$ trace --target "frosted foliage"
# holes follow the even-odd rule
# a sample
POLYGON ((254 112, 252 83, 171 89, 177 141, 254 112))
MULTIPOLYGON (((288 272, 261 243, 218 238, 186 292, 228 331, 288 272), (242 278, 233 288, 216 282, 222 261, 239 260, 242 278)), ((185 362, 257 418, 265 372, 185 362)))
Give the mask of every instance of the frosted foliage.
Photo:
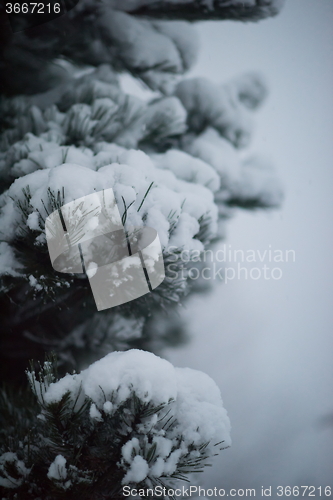
MULTIPOLYGON (((28 173, 37 168, 47 168, 54 166, 54 162, 72 160, 72 152, 78 157, 78 148, 84 153, 81 157, 83 166, 91 167, 92 163, 84 146, 92 147, 101 141, 114 142, 127 148, 136 148, 139 142, 153 135, 156 141, 166 136, 179 134, 185 132, 186 112, 179 100, 174 96, 160 98, 148 103, 135 96, 126 94, 113 82, 104 81, 108 74, 103 66, 94 72, 84 76, 63 90, 59 103, 42 110, 30 104, 28 99, 23 96, 19 98, 25 111, 18 116, 8 115, 9 126, 0 139, 0 151, 4 151, 0 157, 2 176, 16 177, 28 173), (46 149, 50 150, 51 161, 46 159, 44 154, 38 155, 46 149), (38 138, 24 136, 29 132, 34 133, 38 138), (67 145, 61 149, 54 146, 67 145), (23 143, 19 141, 25 137, 23 143)), ((14 105, 14 99, 9 99, 3 107, 4 112, 14 105)))
POLYGON ((178 98, 171 96, 161 99, 157 99, 151 102, 146 112, 146 116, 144 125, 146 134, 148 137, 150 132, 154 136, 157 132, 161 138, 167 137, 170 135, 176 135, 185 132, 186 128, 186 121, 187 115, 185 110, 178 98))
POLYGON ((268 161, 262 158, 254 156, 249 158, 243 162, 239 179, 230 186, 229 194, 230 198, 236 200, 236 204, 243 205, 248 205, 252 202, 258 206, 269 207, 280 207, 284 197, 284 192, 282 184, 277 178, 273 168, 268 161))
POLYGON ((196 62, 199 49, 199 40, 198 33, 193 29, 193 25, 186 22, 178 21, 171 22, 169 21, 164 22, 162 21, 155 21, 151 23, 159 32, 169 37, 176 45, 182 60, 184 70, 190 69, 194 64, 196 62))
POLYGON ((205 131, 194 138, 184 141, 184 147, 190 154, 203 160, 213 166, 219 177, 221 182, 221 187, 218 195, 219 199, 227 203, 231 201, 236 204, 250 206, 251 204, 264 207, 276 207, 280 206, 283 199, 283 188, 274 170, 269 161, 257 156, 253 156, 242 158, 236 148, 213 128, 207 128, 205 131))
POLYGON ((100 388, 101 386, 105 394, 110 396, 113 392, 117 392, 116 403, 120 403, 129 397, 132 389, 142 401, 148 402, 152 402, 157 405, 176 398, 176 379, 174 369, 170 363, 147 352, 135 350, 130 350, 125 353, 119 352, 111 353, 92 365, 82 374, 83 382, 83 388, 86 394, 95 402, 98 407, 102 407, 104 400, 104 396, 100 388))
MULTIPOLYGON (((225 439, 230 430, 230 426, 226 411, 222 405, 222 401, 220 392, 214 381, 207 374, 187 368, 176 368, 178 386, 177 405, 177 417, 180 423, 179 429, 184 436, 187 443, 193 442, 197 444, 204 441, 214 440, 216 443, 222 433, 225 439)), ((229 438, 225 444, 230 444, 229 438)))
POLYGON ((209 164, 194 158, 191 156, 179 150, 168 150, 166 154, 154 155, 152 158, 156 166, 172 171, 178 177, 189 182, 194 182, 202 185, 208 187, 214 192, 218 190, 220 186, 220 183, 218 175, 214 169, 209 164))
POLYGON ((133 73, 138 72, 140 76, 151 88, 160 90, 167 93, 172 90, 172 75, 181 74, 195 62, 198 50, 198 43, 195 28, 185 22, 175 22, 171 23, 159 22, 153 22, 135 17, 119 11, 105 8, 98 21, 102 39, 106 47, 111 51, 111 55, 121 54, 121 63, 133 73))
MULTIPOLYGON (((207 245, 221 237, 220 222, 226 220, 235 205, 248 208, 279 206, 283 191, 267 161, 239 153, 250 143, 253 113, 266 98, 267 85, 259 73, 247 73, 220 86, 204 78, 179 79, 197 60, 199 43, 193 20, 220 17, 256 19, 276 13, 283 0, 109 0, 95 5, 93 0, 82 0, 68 15, 73 24, 70 44, 65 48, 56 22, 46 49, 44 69, 34 55, 42 40, 19 35, 16 46, 9 39, 8 54, 13 51, 13 68, 26 53, 33 81, 24 91, 32 96, 2 97, 0 104, 0 290, 12 311, 23 297, 24 308, 4 322, 9 335, 13 333, 15 345, 23 334, 27 354, 55 348, 63 374, 71 363, 88 367, 79 373, 67 374, 58 380, 52 361, 46 361, 38 376, 34 371, 28 372, 30 385, 41 411, 37 416, 24 411, 13 436, 8 436, 8 450, 17 445, 17 454, 8 451, 0 456, 0 487, 19 489, 13 495, 71 497, 93 495, 119 497, 121 485, 171 485, 210 464, 212 457, 231 444, 230 422, 218 387, 207 374, 187 368, 176 368, 169 362, 149 352, 127 348, 136 344, 149 349, 183 339, 181 328, 174 315, 163 318, 159 312, 169 304, 176 306, 189 289, 186 255, 196 262, 207 245), (50 264, 45 235, 45 220, 53 213, 64 221, 77 200, 100 193, 105 223, 77 202, 76 225, 86 238, 98 228, 102 234, 113 216, 108 211, 106 190, 113 191, 117 205, 117 227, 125 228, 126 239, 133 229, 147 226, 157 231, 166 263, 173 262, 179 272, 175 279, 167 274, 156 293, 104 314, 95 314, 85 278, 93 279, 98 271, 97 259, 90 260, 83 273, 61 275, 50 264), (156 92, 140 93, 144 98, 124 93, 116 75, 126 71, 156 92), (44 94, 50 72, 47 52, 66 77, 59 87, 44 94), (105 353, 110 353, 89 366, 88 362, 105 353), (83 21, 82 34, 75 31, 83 21), (29 438, 20 437, 29 428, 29 438)), ((130 283, 135 268, 152 273, 159 248, 152 244, 138 255, 121 259, 111 278, 117 288, 124 274, 130 283)), ((13 90, 6 80, 4 88, 14 93, 23 88, 12 79, 13 90)), ((72 227, 66 223, 67 237, 72 227)), ((151 278, 149 289, 155 288, 151 278)))
MULTIPOLYGON (((229 205, 272 207, 278 206, 282 199, 282 189, 272 170, 262 160, 244 159, 237 149, 248 142, 252 126, 252 112, 266 97, 266 84, 258 73, 247 73, 222 86, 214 84, 203 78, 185 80, 177 86, 176 95, 145 102, 136 97, 124 94, 115 80, 113 72, 104 65, 96 70, 82 77, 63 91, 57 104, 44 109, 33 106, 23 97, 5 100, 2 105, 9 127, 0 137, 0 170, 3 182, 8 188, 0 197, 0 236, 3 241, 0 268, 0 275, 22 276, 31 285, 34 295, 46 289, 46 283, 33 272, 24 273, 13 249, 18 239, 27 239, 29 244, 43 252, 45 245, 44 222, 47 215, 61 205, 103 189, 113 188, 121 218, 125 219, 127 229, 146 225, 157 230, 165 256, 171 246, 180 249, 201 251, 212 238, 224 235, 225 228, 218 218, 225 220, 230 214, 229 205), (174 146, 163 152, 170 138, 174 146), (186 133, 186 120, 190 128, 186 133)), ((167 33, 173 40, 190 37, 187 24, 153 21, 156 37, 167 33)), ((117 12, 129 23, 128 14, 117 12)), ((122 28, 118 26, 120 39, 123 35, 122 28)), ((179 284, 181 294, 186 290, 179 284)))
POLYGON ((215 128, 220 134, 231 142, 237 147, 244 147, 248 145, 252 134, 252 118, 249 108, 256 108, 262 101, 266 94, 266 87, 260 76, 253 73, 244 75, 224 85, 217 85, 202 77, 189 79, 181 81, 177 86, 175 94, 181 101, 188 113, 188 126, 194 131, 200 133, 208 126, 215 128))
MULTIPOLYGON (((81 380, 79 376, 75 375, 71 375, 67 374, 66 376, 61 379, 56 383, 51 383, 47 389, 43 396, 44 401, 48 404, 54 402, 59 402, 63 396, 66 392, 70 392, 73 394, 77 394, 79 391, 81 380)), ((36 391, 36 395, 38 396, 38 391, 36 391)))
POLYGON ((48 404, 59 401, 59 397, 69 391, 73 403, 77 397, 77 387, 80 382, 83 395, 89 398, 92 403, 89 412, 92 421, 101 422, 113 414, 126 401, 136 396, 141 403, 162 409, 151 413, 134 429, 134 433, 122 447, 121 454, 121 466, 125 472, 122 483, 141 482, 150 478, 172 475, 185 459, 198 458, 204 446, 206 458, 211 456, 217 451, 214 445, 223 442, 222 448, 230 445, 230 426, 229 419, 223 405, 219 389, 210 377, 198 371, 185 368, 175 368, 167 361, 148 352, 137 350, 131 350, 124 352, 112 352, 77 375, 68 375, 48 387, 43 397, 48 404), (154 459, 147 459, 147 433, 151 435, 151 442, 155 449, 154 459), (164 427, 163 418, 170 418, 171 424, 164 427))
POLYGON ((197 136, 193 140, 184 142, 184 149, 194 156, 199 158, 213 167, 220 179, 222 189, 228 186, 234 179, 238 179, 240 174, 240 160, 238 151, 228 140, 223 137, 213 128, 207 128, 205 131, 197 136))
POLYGON ((249 72, 242 75, 233 80, 228 85, 233 88, 235 93, 238 97, 242 104, 250 109, 255 109, 262 104, 267 96, 268 92, 268 86, 264 76, 258 73, 253 72, 249 72))
MULTIPOLYGON (((73 164, 65 163, 56 167, 33 172, 17 179, 0 198, 2 209, 0 220, 0 230, 7 240, 13 239, 22 231, 22 215, 17 203, 24 203, 25 196, 23 190, 30 190, 30 213, 25 224, 27 228, 35 231, 35 245, 40 245, 39 235, 43 232, 43 224, 38 214, 46 215, 45 207, 48 203, 48 193, 51 189, 55 194, 64 192, 63 202, 66 203, 91 193, 112 187, 122 216, 125 210, 124 202, 128 208, 126 222, 128 226, 142 226, 145 218, 147 224, 157 230, 163 246, 167 246, 169 241, 170 213, 176 222, 180 215, 188 215, 196 220, 205 215, 211 216, 211 231, 213 235, 216 228, 217 213, 212 194, 207 187, 202 186, 205 180, 217 182, 216 175, 209 166, 192 158, 196 178, 190 179, 188 172, 191 162, 179 169, 179 180, 171 171, 167 172, 167 179, 163 170, 155 168, 150 158, 144 152, 120 150, 117 146, 113 150, 109 146, 106 151, 100 150, 96 157, 96 163, 100 164, 104 155, 104 160, 112 161, 116 157, 119 162, 106 165, 96 171, 90 168, 80 166, 80 158, 73 164), (181 179, 182 177, 189 178, 188 182, 181 179), (151 184, 151 188, 146 196, 148 189, 151 184)), ((190 248, 197 245, 197 241, 193 241, 195 234, 187 234, 179 244, 190 248)), ((191 161, 191 157, 179 152, 187 159, 191 161)))
POLYGON ((4 452, 0 457, 0 486, 7 488, 16 488, 22 484, 24 480, 29 474, 31 469, 26 468, 24 462, 18 459, 16 453, 10 452, 4 452), (8 471, 8 467, 15 468, 15 472, 13 477, 8 471))

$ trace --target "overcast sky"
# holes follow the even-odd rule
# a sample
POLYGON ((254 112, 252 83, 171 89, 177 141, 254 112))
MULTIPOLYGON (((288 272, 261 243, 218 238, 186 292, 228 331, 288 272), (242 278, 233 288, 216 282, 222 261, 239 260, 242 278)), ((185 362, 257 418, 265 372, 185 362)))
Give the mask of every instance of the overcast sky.
POLYGON ((257 127, 253 147, 273 159, 285 186, 286 198, 282 209, 274 213, 239 213, 229 224, 226 243, 235 249, 266 249, 295 250, 296 262, 281 265, 283 275, 280 280, 235 280, 227 284, 216 283, 210 295, 195 296, 188 304, 186 312, 192 339, 189 345, 167 353, 173 364, 200 369, 211 375, 218 384, 231 419, 233 447, 227 450, 201 482, 207 487, 256 487, 274 485, 333 485, 333 453, 332 288, 333 200, 333 2, 329 0, 287 0, 285 10, 276 18, 249 25, 229 22, 209 22, 198 25, 202 47, 199 61, 190 75, 204 75, 216 82, 221 82, 245 70, 260 69, 269 79, 271 90, 269 98, 256 117, 257 127))

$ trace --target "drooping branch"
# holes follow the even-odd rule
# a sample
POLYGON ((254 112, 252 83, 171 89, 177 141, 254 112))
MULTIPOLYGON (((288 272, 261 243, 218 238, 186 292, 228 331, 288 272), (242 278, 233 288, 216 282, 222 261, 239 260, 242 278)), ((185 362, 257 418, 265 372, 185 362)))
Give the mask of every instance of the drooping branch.
POLYGON ((284 4, 284 0, 183 0, 179 1, 175 0, 114 0, 112 4, 115 8, 137 15, 141 15, 165 19, 198 21, 201 20, 219 20, 256 21, 277 15, 281 10, 284 4))
MULTIPOLYGON (((142 78, 145 83, 153 89, 168 93, 170 76, 186 72, 195 62, 197 53, 196 36, 192 33, 193 29, 186 21, 221 20, 256 21, 274 16, 280 12, 285 0, 108 0, 100 3, 93 0, 80 0, 77 6, 64 15, 49 22, 12 34, 9 20, 0 4, 0 92, 9 95, 39 93, 71 80, 71 73, 69 69, 57 63, 57 58, 65 58, 75 64, 86 64, 94 66, 105 63, 110 64, 117 70, 122 69, 142 78), (149 39, 149 56, 145 55, 146 46, 149 39), (178 23, 166 23, 160 20, 174 20, 178 23)), ((25 26, 26 18, 22 13, 22 26, 25 26)))

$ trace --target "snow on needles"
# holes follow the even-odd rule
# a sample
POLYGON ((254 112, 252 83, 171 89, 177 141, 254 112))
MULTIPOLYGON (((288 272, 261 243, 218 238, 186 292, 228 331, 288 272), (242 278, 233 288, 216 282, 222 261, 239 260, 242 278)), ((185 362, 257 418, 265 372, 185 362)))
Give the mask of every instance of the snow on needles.
MULTIPOLYGON (((116 155, 106 147, 106 150, 101 149, 97 155, 97 162, 105 152, 110 162, 117 157, 118 163, 111 163, 102 167, 97 171, 80 165, 80 158, 74 163, 65 163, 55 167, 37 170, 15 180, 7 192, 0 197, 0 204, 2 208, 0 219, 0 231, 8 242, 13 239, 22 231, 22 223, 29 229, 35 231, 35 245, 40 245, 39 235, 44 232, 43 224, 38 222, 39 213, 46 217, 45 208, 48 204, 48 194, 50 190, 55 194, 64 192, 64 203, 91 194, 94 190, 98 191, 112 187, 115 194, 120 214, 124 214, 126 204, 127 214, 126 221, 129 226, 143 226, 144 222, 158 231, 163 248, 168 247, 170 223, 177 220, 181 214, 186 214, 191 227, 195 224, 198 229, 195 233, 187 233, 188 237, 179 239, 178 246, 190 249, 197 248, 199 241, 193 241, 195 235, 199 228, 198 221, 202 216, 209 216, 212 236, 216 231, 217 211, 211 191, 200 183, 195 184, 195 178, 192 182, 177 178, 171 171, 165 172, 155 167, 149 157, 141 151, 130 150, 119 153, 119 148, 116 155), (29 192, 29 215, 26 222, 22 222, 22 214, 18 206, 19 201, 24 204, 26 192, 29 192), (148 189, 151 184, 151 188, 146 196, 148 189)), ((192 170, 196 170, 200 161, 182 153, 193 165, 192 170)), ((208 177, 204 170, 212 169, 201 161, 204 179, 208 177)), ((180 167, 180 177, 187 177, 186 172, 187 166, 185 163, 183 171, 180 167)))
MULTIPOLYGON (((82 392, 82 397, 88 397, 91 403, 89 413, 91 419, 97 425, 101 425, 105 419, 110 418, 128 400, 135 397, 143 404, 156 409, 146 415, 145 421, 131 427, 126 443, 122 446, 120 467, 124 470, 123 484, 147 482, 154 478, 171 476, 186 460, 200 457, 204 460, 213 456, 217 450, 215 445, 222 442, 222 449, 230 445, 230 422, 222 403, 220 392, 214 381, 204 373, 187 368, 174 368, 172 364, 151 353, 139 350, 130 350, 125 352, 113 352, 91 365, 79 374, 69 375, 49 385, 43 395, 44 401, 48 404, 59 402, 64 395, 69 392, 73 403, 77 401, 78 387, 82 392), (154 449, 153 458, 149 450, 151 445, 154 449), (165 425, 166 421, 171 418, 171 425, 165 425)), ((57 456, 59 469, 51 468, 49 473, 61 475, 66 480, 63 460, 57 456)))
MULTIPOLYGON (((230 205, 245 207, 277 207, 282 201, 282 189, 272 169, 266 167, 265 162, 253 158, 242 160, 238 148, 246 146, 251 135, 253 112, 265 98, 267 91, 264 79, 256 73, 247 73, 221 86, 202 78, 184 80, 178 84, 174 95, 145 102, 122 91, 107 67, 101 66, 93 72, 80 78, 60 96, 58 103, 43 109, 31 104, 22 96, 3 103, 3 111, 9 127, 0 135, 0 175, 3 187, 9 188, 0 195, 0 234, 4 252, 0 262, 0 275, 19 273, 27 282, 32 273, 21 270, 14 249, 18 239, 25 240, 38 251, 45 251, 44 218, 53 210, 50 195, 62 204, 103 189, 113 188, 121 217, 125 214, 127 227, 149 226, 157 230, 165 255, 170 247, 177 247, 180 251, 203 250, 207 243, 224 232, 223 224, 230 205)), ((152 21, 157 37, 163 33, 176 40, 187 37, 187 30, 181 33, 161 21, 152 21)), ((124 12, 116 15, 128 17, 124 12)))

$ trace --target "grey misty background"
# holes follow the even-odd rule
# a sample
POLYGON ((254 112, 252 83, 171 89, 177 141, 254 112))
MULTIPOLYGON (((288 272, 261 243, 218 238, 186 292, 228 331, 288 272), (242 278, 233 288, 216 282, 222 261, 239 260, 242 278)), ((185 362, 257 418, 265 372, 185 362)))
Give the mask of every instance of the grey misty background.
POLYGON ((184 313, 191 336, 190 344, 168 352, 168 358, 177 366, 187 366, 205 371, 219 386, 232 423, 233 446, 221 455, 203 477, 198 477, 199 485, 207 487, 244 488, 274 485, 333 485, 332 285, 333 279, 332 253, 333 203, 332 198, 333 168, 333 3, 329 0, 288 0, 280 16, 262 23, 241 25, 230 22, 205 22, 198 25, 201 41, 200 58, 191 75, 207 75, 213 81, 219 82, 248 69, 259 69, 266 75, 270 84, 270 95, 257 117, 257 128, 252 148, 273 158, 284 182, 286 196, 282 209, 270 213, 241 211, 229 226, 225 244, 234 249, 251 249, 263 251, 272 245, 272 249, 295 250, 297 262, 282 265, 283 275, 281 280, 234 280, 227 284, 215 283, 209 295, 195 296, 187 303, 184 313))

